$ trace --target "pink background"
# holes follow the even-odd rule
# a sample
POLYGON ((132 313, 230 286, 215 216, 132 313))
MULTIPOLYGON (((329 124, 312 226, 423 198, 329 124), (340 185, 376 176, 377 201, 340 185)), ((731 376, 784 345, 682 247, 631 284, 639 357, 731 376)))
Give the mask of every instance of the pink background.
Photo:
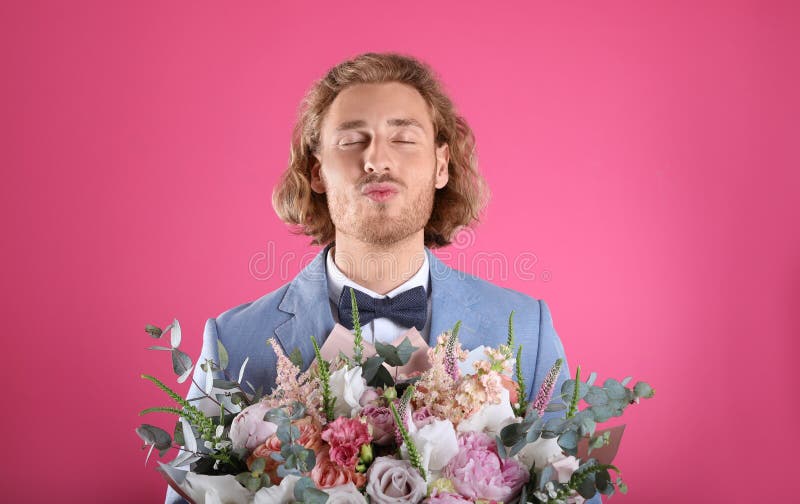
POLYGON ((166 355, 146 351, 145 323, 165 325, 176 316, 184 325, 184 348, 196 357, 204 320, 286 283, 319 250, 287 232, 270 207, 270 191, 285 166, 296 107, 308 86, 336 62, 364 51, 397 50, 431 62, 476 132, 481 166, 494 194, 483 224, 440 254, 450 264, 547 301, 572 364, 620 378, 630 374, 654 384, 658 397, 628 411, 626 439, 618 460, 632 493, 613 502, 762 502, 791 493, 790 466, 797 455, 796 373, 800 266, 798 149, 798 9, 795 2, 463 2, 235 2, 100 2, 5 2, 0 9, 3 58, 2 165, 4 369, 7 389, 3 418, 3 501, 49 502, 58 491, 62 502, 159 502, 165 486, 142 450, 133 429, 143 420, 172 426, 172 418, 138 418, 137 411, 169 401, 139 376, 143 371, 173 380, 166 355), (495 253, 509 261, 536 256, 527 267, 533 278, 475 264, 476 256, 495 253))

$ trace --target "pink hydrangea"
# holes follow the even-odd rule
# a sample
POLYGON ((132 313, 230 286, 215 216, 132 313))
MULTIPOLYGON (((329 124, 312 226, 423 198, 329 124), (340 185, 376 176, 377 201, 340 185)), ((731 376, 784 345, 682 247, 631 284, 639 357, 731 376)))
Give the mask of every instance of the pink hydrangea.
POLYGON ((431 497, 426 500, 424 504, 461 504, 466 503, 470 504, 474 502, 473 500, 467 498, 457 494, 446 492, 435 492, 431 497))
POLYGON ((444 473, 452 482, 459 494, 474 499, 494 500, 508 502, 519 492, 521 488, 529 479, 529 474, 523 465, 513 459, 505 459, 498 456, 495 439, 481 432, 469 432, 460 435, 458 442, 460 451, 453 457, 445 468, 444 473))
POLYGON ((361 446, 371 442, 371 438, 367 424, 358 418, 339 417, 334 421, 328 424, 322 435, 322 439, 330 445, 330 459, 336 463, 349 469, 354 469, 358 461, 361 446))

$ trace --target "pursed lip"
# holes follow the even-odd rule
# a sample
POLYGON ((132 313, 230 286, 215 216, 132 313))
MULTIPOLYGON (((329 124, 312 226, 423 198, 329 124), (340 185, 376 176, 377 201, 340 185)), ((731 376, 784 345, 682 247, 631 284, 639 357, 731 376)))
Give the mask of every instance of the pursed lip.
POLYGON ((367 195, 371 193, 378 192, 388 192, 395 193, 399 192, 399 191, 396 185, 391 183, 372 183, 365 185, 362 189, 362 194, 367 195))

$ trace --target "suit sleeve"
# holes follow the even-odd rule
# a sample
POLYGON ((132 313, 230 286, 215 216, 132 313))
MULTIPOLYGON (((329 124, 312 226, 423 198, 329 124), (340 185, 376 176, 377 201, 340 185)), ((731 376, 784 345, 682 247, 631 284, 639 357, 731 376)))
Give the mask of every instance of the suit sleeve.
MULTIPOLYGON (((216 319, 211 318, 206 321, 203 337, 203 344, 199 358, 195 361, 195 365, 193 373, 193 382, 186 397, 187 400, 192 400, 203 396, 203 390, 198 387, 203 387, 207 378, 206 373, 200 365, 208 359, 219 363, 218 350, 218 345, 219 337, 216 319)), ((189 504, 178 493, 168 486, 165 498, 165 504, 189 504)), ((208 399, 198 400, 193 402, 196 406, 206 413, 219 411, 218 407, 208 399)), ((189 469, 187 465, 181 469, 189 469)))
MULTIPOLYGON (((549 370, 558 358, 564 359, 552 396, 557 397, 560 393, 563 382, 569 379, 570 374, 568 364, 563 345, 555 329, 551 313, 546 301, 538 299, 540 318, 539 316, 538 349, 534 377, 529 393, 529 401, 533 402, 549 370)), ((546 418, 554 414, 546 414, 546 418)))

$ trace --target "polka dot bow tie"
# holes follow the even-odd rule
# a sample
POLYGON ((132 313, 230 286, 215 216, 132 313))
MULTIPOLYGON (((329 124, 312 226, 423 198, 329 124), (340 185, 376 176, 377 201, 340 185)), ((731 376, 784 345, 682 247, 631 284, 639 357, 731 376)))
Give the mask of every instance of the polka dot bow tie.
MULTIPOLYGON (((421 332, 427 320, 427 295, 424 286, 419 286, 400 293, 393 297, 381 298, 375 298, 357 289, 353 288, 355 295, 360 324, 364 325, 377 318, 388 318, 397 324, 407 328, 414 327, 421 332)), ((352 313, 352 306, 349 286, 345 286, 341 293, 338 305, 339 322, 350 330, 354 328, 352 313)))

